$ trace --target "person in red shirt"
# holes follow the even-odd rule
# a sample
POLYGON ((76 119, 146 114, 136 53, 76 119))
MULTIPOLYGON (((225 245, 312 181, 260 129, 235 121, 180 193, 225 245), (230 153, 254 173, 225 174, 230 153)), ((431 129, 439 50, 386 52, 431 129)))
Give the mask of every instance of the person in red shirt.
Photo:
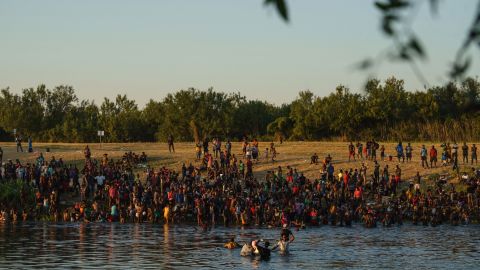
POLYGON ((346 172, 343 176, 344 186, 345 189, 349 189, 348 188, 349 183, 350 175, 347 170, 346 172))
POLYGON ((361 186, 357 186, 355 189, 354 194, 354 199, 359 200, 359 202, 362 198, 363 192, 363 190, 361 186))
POLYGON ((431 147, 429 154, 430 158, 430 166, 432 169, 433 165, 434 163, 436 168, 437 158, 437 154, 438 154, 436 149, 435 149, 434 145, 432 145, 432 149, 431 147))
POLYGON ((294 187, 293 185, 292 192, 295 196, 296 195, 297 195, 299 191, 299 187, 295 185, 294 187))
POLYGON ((349 161, 350 161, 352 157, 354 161, 355 159, 355 148, 352 142, 351 141, 348 147, 349 157, 349 161))

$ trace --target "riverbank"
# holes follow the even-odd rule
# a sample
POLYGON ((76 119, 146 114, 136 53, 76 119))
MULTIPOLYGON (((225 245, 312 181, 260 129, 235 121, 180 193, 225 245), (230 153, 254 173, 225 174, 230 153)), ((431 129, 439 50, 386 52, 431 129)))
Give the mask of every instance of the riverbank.
MULTIPOLYGON (((264 149, 270 147, 270 142, 259 142, 260 158, 252 170, 258 179, 263 179, 266 172, 275 170, 280 166, 284 167, 291 166, 302 172, 309 178, 318 178, 320 174, 320 165, 310 164, 310 158, 315 152, 321 160, 329 154, 333 157, 335 169, 342 169, 359 168, 363 162, 372 169, 374 162, 367 160, 348 161, 348 142, 288 142, 274 143, 278 154, 275 162, 268 161, 263 158, 264 149)), ((131 151, 137 153, 145 152, 149 158, 148 164, 152 167, 157 168, 164 166, 179 172, 183 163, 198 166, 201 162, 195 158, 195 143, 184 142, 175 144, 175 153, 170 153, 166 143, 118 143, 88 144, 92 150, 92 158, 101 159, 105 152, 110 158, 119 159, 123 156, 125 152, 131 151)), ((65 163, 81 165, 84 163, 83 149, 87 144, 63 143, 34 143, 34 153, 17 153, 15 144, 1 142, 0 146, 4 151, 3 161, 19 159, 23 162, 34 162, 41 151, 47 161, 53 157, 62 158, 65 163), (46 152, 47 147, 51 152, 46 152)), ((386 161, 379 161, 382 165, 386 164, 393 168, 396 164, 401 164, 402 171, 404 179, 413 179, 418 170, 423 177, 428 178, 432 175, 434 179, 441 175, 450 175, 455 184, 457 174, 451 170, 451 166, 441 166, 440 158, 436 168, 424 169, 421 165, 421 160, 419 154, 422 144, 429 148, 432 144, 439 148, 441 143, 423 142, 412 142, 413 154, 412 162, 399 163, 395 157, 395 149, 396 143, 390 142, 378 142, 386 147, 386 161), (392 161, 388 161, 388 155, 392 155, 392 161)), ((232 153, 242 157, 242 142, 232 142, 232 153)), ((472 165, 464 164, 460 161, 460 171, 470 172, 472 165)), ((142 168, 138 168, 136 172, 142 172, 142 168)))
MULTIPOLYGON (((313 143, 293 142, 274 146, 267 144, 265 155, 279 153, 274 159, 261 156, 257 159, 243 154, 240 146, 236 144, 217 155, 216 151, 205 149, 201 160, 181 160, 192 154, 188 144, 178 144, 174 153, 166 152, 162 144, 96 145, 79 149, 79 145, 42 145, 52 151, 45 153, 17 153, 7 146, 4 151, 6 157, 13 156, 19 159, 2 166, 4 182, 20 183, 21 190, 16 190, 21 202, 9 200, 1 201, 2 219, 15 221, 42 220, 73 222, 168 223, 194 222, 205 230, 220 224, 227 226, 248 226, 261 225, 273 227, 284 225, 295 227, 325 225, 348 226, 355 222, 362 223, 367 227, 401 225, 405 221, 420 224, 436 226, 443 223, 457 224, 467 224, 478 221, 479 199, 477 195, 479 179, 476 170, 466 165, 471 170, 460 185, 458 175, 447 174, 442 178, 435 171, 451 172, 451 165, 425 169, 416 162, 417 155, 408 163, 391 158, 390 145, 384 145, 386 158, 366 159, 348 161, 341 153, 339 143, 313 143), (413 178, 407 178, 412 169, 421 169, 428 177, 419 173, 413 178), (173 160, 179 167, 158 164, 166 160, 173 160), (314 153, 321 157, 319 162, 309 157, 314 153), (460 189, 468 185, 465 192, 460 189), (23 179, 14 182, 15 177, 23 179), (330 150, 322 152, 323 147, 330 150)), ((262 150, 262 142, 258 146, 252 141, 252 146, 262 150)))

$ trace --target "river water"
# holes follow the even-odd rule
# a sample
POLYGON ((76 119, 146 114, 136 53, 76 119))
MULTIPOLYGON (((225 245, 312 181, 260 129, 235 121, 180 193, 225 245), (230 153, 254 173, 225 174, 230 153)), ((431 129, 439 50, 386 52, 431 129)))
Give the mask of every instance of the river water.
POLYGON ((350 228, 325 226, 318 228, 309 228, 294 233, 296 238, 290 247, 290 254, 286 256, 274 252, 268 262, 253 258, 240 257, 240 249, 232 250, 223 249, 223 244, 232 236, 236 237, 237 242, 242 243, 257 238, 270 239, 271 242, 279 236, 279 229, 242 228, 228 228, 220 227, 204 232, 191 226, 180 225, 170 226, 145 224, 75 223, 60 224, 44 223, 32 223, 28 224, 6 225, 0 224, 0 269, 44 268, 79 269, 99 268, 120 269, 187 269, 191 268, 200 269, 212 268, 217 269, 324 269, 367 269, 480 269, 480 225, 455 226, 445 225, 433 228, 420 226, 406 225, 400 227, 367 229, 358 224, 350 228))

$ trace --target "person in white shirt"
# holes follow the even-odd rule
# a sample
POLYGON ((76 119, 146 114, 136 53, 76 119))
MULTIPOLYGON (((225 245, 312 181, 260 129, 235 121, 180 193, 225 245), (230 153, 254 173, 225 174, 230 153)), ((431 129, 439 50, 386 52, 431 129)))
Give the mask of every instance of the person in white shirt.
POLYGON ((101 175, 97 175, 95 178, 95 179, 97 183, 97 190, 103 189, 104 186, 105 176, 101 175))
POLYGON ((291 240, 289 240, 287 235, 286 234, 282 234, 281 238, 277 243, 276 245, 272 247, 272 251, 278 248, 280 252, 280 253, 285 254, 289 252, 289 245, 291 242, 291 240))

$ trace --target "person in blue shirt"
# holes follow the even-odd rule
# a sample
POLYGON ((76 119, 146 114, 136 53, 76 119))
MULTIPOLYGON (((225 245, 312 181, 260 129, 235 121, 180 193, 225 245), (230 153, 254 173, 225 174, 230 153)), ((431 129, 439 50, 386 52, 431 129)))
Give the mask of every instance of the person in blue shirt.
POLYGON ((29 135, 28 140, 28 152, 31 152, 29 153, 33 152, 32 139, 29 135))
POLYGON ((424 168, 426 168, 424 167, 429 168, 427 158, 427 154, 428 156, 427 150, 425 146, 426 145, 422 145, 422 147, 420 153, 422 163, 422 167, 424 168))
POLYGON ((399 160, 399 163, 401 158, 403 163, 405 160, 404 151, 403 147, 402 142, 399 142, 399 143, 396 147, 398 162, 399 160))
POLYGON ((412 155, 413 149, 410 143, 409 142, 405 148, 406 156, 407 163, 408 162, 412 160, 412 155))

